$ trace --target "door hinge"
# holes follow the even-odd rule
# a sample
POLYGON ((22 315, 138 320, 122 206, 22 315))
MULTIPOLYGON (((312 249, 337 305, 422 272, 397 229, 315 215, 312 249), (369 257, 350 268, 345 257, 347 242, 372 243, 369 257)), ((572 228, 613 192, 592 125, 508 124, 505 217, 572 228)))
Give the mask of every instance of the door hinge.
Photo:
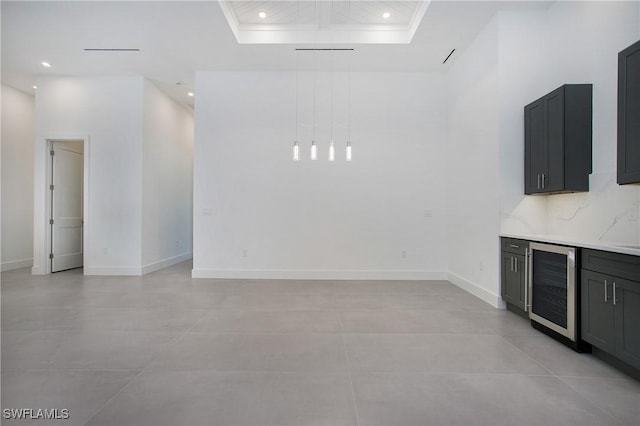
POLYGON ((50 150, 50 156, 54 156, 55 154, 54 150, 50 150))
POLYGON ((50 225, 53 225, 54 223, 54 219, 50 219, 49 222, 50 225))
POLYGON ((54 254, 52 253, 49 254, 49 259, 53 259, 54 258, 54 254))
POLYGON ((54 190, 54 186, 52 183, 49 187, 49 188, 52 192, 54 190))

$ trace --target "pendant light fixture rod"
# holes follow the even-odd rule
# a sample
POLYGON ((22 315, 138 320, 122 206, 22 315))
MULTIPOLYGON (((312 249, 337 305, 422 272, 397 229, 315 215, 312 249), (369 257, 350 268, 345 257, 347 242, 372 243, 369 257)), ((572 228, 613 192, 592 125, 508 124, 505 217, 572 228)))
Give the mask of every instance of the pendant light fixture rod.
POLYGON ((295 127, 296 125, 295 134, 295 140, 298 141, 298 128, 299 118, 298 105, 299 83, 299 71, 298 58, 296 57, 296 77, 295 98, 296 96, 295 103, 295 127))
MULTIPOLYGON (((345 154, 346 154, 346 161, 348 162, 352 161, 351 131, 351 111, 350 113, 351 105, 351 72, 353 48, 348 54, 348 97, 347 101, 348 117, 348 131, 345 154)), ((351 42, 351 0, 349 0, 348 5, 348 37, 349 45, 351 42)))
MULTIPOLYGON (((299 58, 296 53, 296 69, 295 106, 295 137, 293 149, 293 161, 300 161, 300 149, 298 137, 299 117, 298 105, 299 89, 299 58)), ((296 5, 297 13, 297 22, 299 19, 299 4, 297 1, 296 5)), ((299 31, 297 31, 297 41, 299 45, 299 31)))
POLYGON ((316 130, 316 116, 315 118, 316 112, 316 59, 314 53, 314 64, 313 87, 313 106, 312 135, 311 150, 310 152, 311 160, 316 160, 317 158, 316 130))
POLYGON ((331 62, 331 68, 330 73, 331 71, 330 104, 330 133, 329 156, 329 161, 331 162, 335 161, 335 148, 333 136, 333 114, 334 84, 334 80, 333 57, 333 53, 332 51, 330 60, 331 62))
MULTIPOLYGON (((298 110, 298 106, 299 84, 299 58, 296 54, 296 86, 295 90, 296 100, 296 109, 295 116, 296 120, 295 139, 297 144, 298 138, 298 125, 299 121, 298 110)), ((296 19, 299 23, 299 0, 296 4, 296 19)), ((297 42, 299 45, 299 28, 296 35, 297 37, 297 42)))
MULTIPOLYGON (((317 160, 317 155, 316 132, 316 91, 317 69, 317 56, 314 50, 314 63, 313 86, 313 116, 312 123, 313 123, 311 148, 310 152, 312 161, 317 160)), ((317 0, 314 5, 316 17, 318 12, 317 0)))
POLYGON ((330 79, 330 118, 331 122, 330 129, 330 141, 333 142, 333 113, 334 83, 334 79, 333 58, 333 54, 332 52, 330 59, 330 70, 331 74, 330 79))
POLYGON ((348 61, 348 75, 347 94, 348 124, 348 139, 350 142, 351 138, 351 115, 350 111, 351 103, 351 54, 349 54, 348 61))

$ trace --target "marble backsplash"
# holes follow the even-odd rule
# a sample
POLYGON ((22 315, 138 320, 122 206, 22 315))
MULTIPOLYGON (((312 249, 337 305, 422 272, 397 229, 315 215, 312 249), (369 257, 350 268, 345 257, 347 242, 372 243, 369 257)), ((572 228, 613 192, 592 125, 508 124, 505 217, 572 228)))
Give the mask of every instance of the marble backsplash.
POLYGON ((636 185, 617 186, 615 173, 593 173, 590 177, 590 191, 585 193, 557 194, 545 196, 537 196, 503 197, 501 208, 501 232, 515 234, 545 234, 562 236, 603 243, 614 243, 635 245, 640 244, 640 186, 636 185))

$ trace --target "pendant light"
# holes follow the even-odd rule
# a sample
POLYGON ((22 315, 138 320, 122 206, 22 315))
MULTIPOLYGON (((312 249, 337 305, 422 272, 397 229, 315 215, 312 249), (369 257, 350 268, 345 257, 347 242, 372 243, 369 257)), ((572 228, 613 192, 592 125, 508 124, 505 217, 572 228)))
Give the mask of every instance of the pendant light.
POLYGON ((300 159, 300 148, 297 140, 294 141, 293 150, 293 161, 299 161, 300 159))

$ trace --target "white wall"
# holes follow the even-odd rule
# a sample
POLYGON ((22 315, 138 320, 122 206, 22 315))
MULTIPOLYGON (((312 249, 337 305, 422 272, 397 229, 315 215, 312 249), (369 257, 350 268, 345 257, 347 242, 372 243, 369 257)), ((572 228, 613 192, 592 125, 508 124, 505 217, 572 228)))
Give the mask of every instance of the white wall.
POLYGON ((35 121, 34 116, 35 102, 33 96, 24 93, 5 85, 1 85, 1 92, 2 103, 1 110, 1 186, 2 202, 1 221, 1 233, 2 239, 1 256, 2 271, 31 266, 33 255, 33 165, 33 143, 35 131, 35 121))
POLYGON ((162 92, 152 82, 144 81, 144 129, 142 179, 142 259, 143 274, 191 257, 192 245, 192 206, 193 115, 162 92))
POLYGON ((84 254, 85 274, 109 274, 138 275, 141 267, 142 169, 143 111, 143 77, 39 78, 36 105, 34 236, 35 242, 33 273, 46 273, 47 256, 46 243, 46 174, 48 157, 46 147, 46 138, 89 138, 84 152, 88 159, 87 167, 89 195, 85 212, 85 239, 84 254))
POLYGON ((299 137, 303 142, 302 160, 294 163, 291 158, 295 129, 295 72, 203 72, 196 75, 196 121, 194 155, 194 277, 368 278, 446 278, 446 253, 445 144, 444 80, 442 76, 417 73, 353 73, 351 90, 354 161, 344 162, 344 142, 346 138, 347 74, 334 73, 334 134, 338 150, 337 162, 328 163, 330 73, 318 73, 317 139, 321 142, 319 161, 311 162, 308 158, 311 135, 312 73, 301 73, 299 104, 299 137))
POLYGON ((499 303, 499 272, 496 260, 498 256, 499 208, 499 168, 498 153, 499 111, 497 51, 498 24, 495 18, 484 29, 452 67, 447 76, 449 100, 448 105, 448 149, 446 157, 447 163, 448 220, 447 225, 449 245, 448 258, 449 280, 475 294, 496 307, 499 303))
POLYGON ((637 2, 557 2, 545 12, 527 14, 510 12, 500 14, 499 61, 500 70, 501 124, 500 144, 501 154, 502 219, 501 230, 508 233, 542 233, 566 236, 584 240, 637 244, 639 240, 638 208, 640 204, 640 189, 636 186, 620 186, 616 185, 617 53, 638 39, 640 24, 637 2), (526 197, 522 195, 522 162, 510 163, 508 158, 522 157, 523 123, 522 106, 566 83, 593 83, 593 172, 590 179, 590 191, 586 193, 526 197))
POLYGON ((548 196, 524 196, 524 106, 550 91, 548 84, 549 67, 540 65, 546 63, 547 38, 540 36, 540 31, 544 32, 547 11, 540 11, 518 12, 514 11, 502 12, 496 17, 498 28, 498 84, 496 95, 499 99, 498 110, 500 123, 498 140, 500 177, 499 185, 500 199, 500 226, 502 232, 518 234, 538 234, 547 232, 547 210, 548 196))

